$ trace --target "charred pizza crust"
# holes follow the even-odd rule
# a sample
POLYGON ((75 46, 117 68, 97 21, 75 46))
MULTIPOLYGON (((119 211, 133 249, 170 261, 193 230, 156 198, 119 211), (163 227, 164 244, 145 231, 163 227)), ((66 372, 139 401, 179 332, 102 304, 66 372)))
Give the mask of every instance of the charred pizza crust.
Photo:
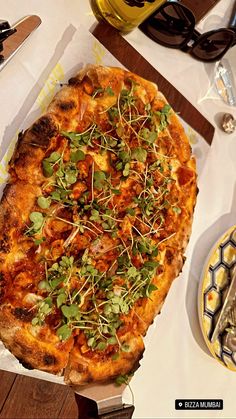
POLYGON ((190 235, 197 190, 195 163, 188 140, 178 118, 154 84, 120 68, 88 66, 59 91, 43 116, 21 135, 9 166, 10 180, 5 189, 0 208, 0 338, 8 349, 28 368, 35 368, 55 374, 64 373, 66 382, 72 384, 105 381, 134 370, 144 351, 143 336, 161 308, 172 282, 182 269, 185 249, 190 235))

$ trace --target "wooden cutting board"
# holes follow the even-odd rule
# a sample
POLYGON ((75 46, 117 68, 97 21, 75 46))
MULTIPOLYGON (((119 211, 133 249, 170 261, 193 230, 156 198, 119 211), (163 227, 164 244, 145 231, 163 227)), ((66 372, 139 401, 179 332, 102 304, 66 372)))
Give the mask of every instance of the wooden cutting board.
POLYGON ((173 85, 169 82, 143 57, 124 39, 116 29, 104 22, 99 22, 93 31, 93 34, 115 58, 129 70, 139 75, 156 83, 175 111, 180 112, 180 116, 195 130, 206 140, 209 145, 211 144, 214 134, 214 127, 173 85))

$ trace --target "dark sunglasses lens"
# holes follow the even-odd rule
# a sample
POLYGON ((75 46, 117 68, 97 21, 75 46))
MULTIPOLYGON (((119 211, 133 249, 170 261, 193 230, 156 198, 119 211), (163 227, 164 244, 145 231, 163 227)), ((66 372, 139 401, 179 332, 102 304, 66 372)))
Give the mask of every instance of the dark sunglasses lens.
POLYGON ((202 60, 210 61, 216 59, 224 54, 229 47, 233 41, 234 36, 232 32, 225 30, 221 30, 221 31, 207 35, 207 34, 200 37, 196 42, 192 50, 192 54, 198 58, 202 60))
POLYGON ((167 5, 167 4, 155 13, 144 22, 140 27, 143 31, 145 33, 158 42, 162 43, 168 46, 177 47, 181 45, 186 39, 189 35, 193 28, 195 23, 193 15, 191 11, 181 5, 171 4, 167 5))

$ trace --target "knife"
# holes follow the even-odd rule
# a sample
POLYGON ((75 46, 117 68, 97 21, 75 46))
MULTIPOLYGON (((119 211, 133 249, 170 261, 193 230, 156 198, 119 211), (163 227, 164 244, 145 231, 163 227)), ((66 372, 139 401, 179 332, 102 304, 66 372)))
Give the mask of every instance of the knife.
POLYGON ((11 28, 12 32, 9 37, 3 41, 2 48, 0 56, 0 71, 4 67, 19 49, 24 43, 32 32, 40 25, 41 21, 40 17, 36 15, 30 15, 25 17, 19 21, 11 28))
POLYGON ((235 299, 236 301, 236 268, 234 268, 234 269, 231 282, 222 308, 214 330, 213 334, 211 338, 211 342, 213 343, 219 335, 225 328, 227 326, 229 313, 234 304, 236 304, 235 299))
POLYGON ((16 32, 16 29, 14 28, 10 28, 10 26, 8 22, 4 20, 0 20, 0 51, 4 50, 3 49, 3 47, 2 42, 11 35, 15 32, 16 32))

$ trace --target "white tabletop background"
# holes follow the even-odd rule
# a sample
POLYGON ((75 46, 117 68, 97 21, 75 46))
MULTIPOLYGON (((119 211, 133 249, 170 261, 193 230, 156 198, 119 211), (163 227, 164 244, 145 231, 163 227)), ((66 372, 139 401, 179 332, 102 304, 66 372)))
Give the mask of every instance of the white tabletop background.
MULTIPOLYGON (((220 113, 231 112, 236 119, 236 107, 229 107, 219 98, 213 86, 213 77, 215 64, 205 64, 195 60, 183 52, 162 47, 146 37, 138 28, 124 37, 215 126, 215 135, 202 172, 198 180, 199 191, 193 226, 193 230, 187 253, 187 260, 182 273, 172 286, 162 310, 150 332, 146 350, 140 367, 130 383, 135 397, 135 419, 142 418, 236 418, 236 373, 228 370, 219 364, 209 353, 202 338, 197 315, 197 291, 203 265, 211 247, 223 232, 236 222, 236 133, 229 135, 222 132, 217 123, 220 113), (177 398, 194 398, 215 399, 220 398, 224 400, 224 411, 175 411, 175 402, 177 398)), ((12 24, 25 15, 36 14, 42 18, 42 24, 0 74, 1 104, 0 126, 6 120, 10 121, 17 112, 24 118, 37 97, 32 85, 34 77, 43 79, 47 72, 46 64, 48 57, 54 53, 58 40, 63 38, 64 31, 71 25, 82 24, 88 31, 96 22, 91 10, 88 0, 0 0, 1 18, 7 20, 12 24), (8 97, 3 93, 9 83, 15 84, 15 97, 8 97), (23 80, 27 70, 27 80, 23 80), (16 65, 19 61, 25 65, 16 65)), ((201 23, 201 29, 206 30, 227 25, 227 19, 234 0, 222 0, 201 23)), ((236 46, 230 51, 234 74, 236 74, 236 65, 235 60, 236 46)), ((6 131, 8 136, 14 136, 10 123, 6 131)))

